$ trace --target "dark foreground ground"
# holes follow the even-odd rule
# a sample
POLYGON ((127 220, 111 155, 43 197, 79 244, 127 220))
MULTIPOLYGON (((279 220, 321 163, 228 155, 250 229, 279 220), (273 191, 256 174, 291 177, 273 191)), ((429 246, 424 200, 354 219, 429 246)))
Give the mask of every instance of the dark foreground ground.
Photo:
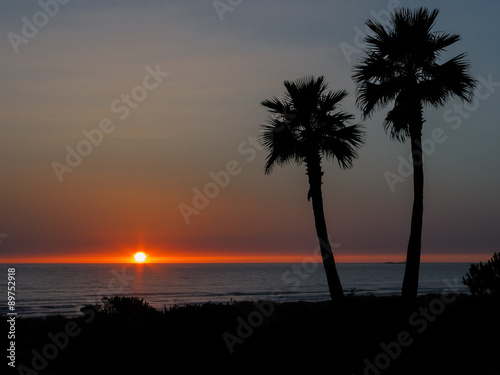
MULTIPOLYGON (((11 373, 20 374, 267 374, 494 374, 500 374, 500 302, 468 296, 427 295, 419 298, 418 305, 408 309, 402 308, 399 297, 349 297, 341 307, 328 302, 260 303, 243 302, 226 305, 209 304, 175 308, 161 312, 123 302, 120 306, 96 313, 94 308, 87 308, 85 316, 73 319, 57 316, 35 319, 18 319, 16 323, 16 369, 11 373)), ((1 374, 7 373, 9 359, 3 354, 1 374)), ((3 323, 6 335, 9 329, 9 323, 3 323)))

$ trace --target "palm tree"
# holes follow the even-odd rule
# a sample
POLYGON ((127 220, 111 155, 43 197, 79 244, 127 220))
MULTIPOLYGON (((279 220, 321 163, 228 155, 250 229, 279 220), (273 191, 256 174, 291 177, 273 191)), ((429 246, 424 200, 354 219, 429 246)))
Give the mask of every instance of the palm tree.
POLYGON ((414 172, 413 176, 414 198, 411 221, 411 228, 407 251, 406 266, 402 290, 402 298, 409 302, 415 301, 417 294, 420 259, 423 210, 423 189, 424 185, 423 160, 421 141, 423 122, 423 107, 429 105, 438 108, 452 97, 471 102, 475 83, 468 72, 469 66, 464 54, 460 54, 443 63, 438 63, 439 56, 447 47, 460 40, 459 35, 431 31, 439 11, 422 8, 418 10, 402 9, 395 12, 392 16, 388 27, 370 20, 365 23, 373 33, 365 38, 367 45, 366 55, 354 69, 353 78, 357 85, 357 102, 362 111, 364 118, 368 117, 377 109, 393 103, 393 108, 388 112, 383 125, 392 138, 403 142, 410 138, 414 172))
POLYGON ((267 124, 262 126, 260 139, 263 146, 269 152, 265 167, 265 174, 270 174, 276 164, 281 166, 293 163, 300 164, 305 164, 309 182, 308 200, 312 200, 316 231, 320 245, 321 252, 329 289, 332 300, 341 300, 344 296, 328 236, 323 207, 322 189, 321 189, 323 173, 321 163, 323 156, 332 160, 336 158, 339 165, 342 169, 350 168, 354 159, 358 156, 356 151, 363 143, 364 133, 359 125, 346 126, 347 122, 355 117, 339 109, 339 102, 348 95, 346 91, 327 91, 327 85, 322 76, 316 79, 312 77, 305 77, 292 82, 288 81, 284 82, 286 90, 283 101, 275 97, 261 102, 271 113, 267 124))

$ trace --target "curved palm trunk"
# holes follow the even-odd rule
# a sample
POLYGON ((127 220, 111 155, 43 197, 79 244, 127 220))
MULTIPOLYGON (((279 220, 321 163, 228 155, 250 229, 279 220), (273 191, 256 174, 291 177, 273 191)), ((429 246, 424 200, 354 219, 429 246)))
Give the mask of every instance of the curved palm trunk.
POLYGON ((330 294, 332 301, 340 301, 344 296, 342 286, 337 271, 332 249, 328 237, 325 216, 324 216, 322 192, 321 188, 323 172, 321 170, 320 160, 314 158, 307 163, 307 174, 309 178, 309 182, 310 188, 308 198, 312 198, 312 203, 314 215, 316 231, 320 245, 321 253, 330 294))
POLYGON ((423 122, 420 111, 420 120, 412 130, 410 135, 411 139, 411 146, 414 172, 413 173, 414 201, 412 210, 411 229, 407 252, 406 264, 404 278, 402 288, 402 297, 405 302, 412 303, 416 301, 418 289, 421 248, 422 223, 423 219, 423 194, 424 186, 423 159, 421 139, 422 127, 423 122))

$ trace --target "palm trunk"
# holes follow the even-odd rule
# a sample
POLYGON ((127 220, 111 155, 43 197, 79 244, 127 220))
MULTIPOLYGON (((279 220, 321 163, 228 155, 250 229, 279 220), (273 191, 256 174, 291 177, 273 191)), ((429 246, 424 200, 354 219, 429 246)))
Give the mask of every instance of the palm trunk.
POLYGON ((320 160, 315 158, 307 163, 307 171, 310 187, 309 196, 312 200, 313 211, 314 215, 316 231, 320 245, 321 254, 326 275, 330 294, 332 301, 341 301, 344 297, 342 286, 338 275, 331 245, 329 241, 323 207, 322 188, 321 190, 323 172, 321 170, 320 160))
POLYGON ((411 229, 407 252, 406 265, 402 289, 402 299, 409 304, 416 302, 418 289, 421 248, 422 225, 423 217, 423 195, 424 185, 423 162, 423 158, 421 141, 422 125, 422 116, 420 120, 412 130, 410 135, 411 139, 411 144, 413 164, 413 176, 414 199, 411 222, 411 229))

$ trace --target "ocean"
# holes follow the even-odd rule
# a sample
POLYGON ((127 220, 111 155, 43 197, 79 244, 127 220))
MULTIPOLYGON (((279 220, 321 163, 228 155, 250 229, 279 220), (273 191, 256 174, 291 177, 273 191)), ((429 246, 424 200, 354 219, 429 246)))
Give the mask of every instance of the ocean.
MULTIPOLYGON (((152 306, 160 308, 176 305, 212 303, 252 300, 297 301, 321 301, 329 298, 325 275, 322 264, 288 264, 3 264, 0 268, 0 281, 5 290, 0 302, 0 314, 7 314, 7 286, 8 268, 15 268, 15 310, 19 317, 33 317, 60 314, 66 316, 80 315, 80 308, 87 303, 101 302, 102 298, 117 295, 143 298, 152 306)), ((352 292, 356 295, 399 295, 404 273, 404 264, 338 264, 338 271, 346 294, 352 292)), ((469 269, 469 263, 421 264, 419 293, 467 293, 468 289, 460 282, 469 269)))

